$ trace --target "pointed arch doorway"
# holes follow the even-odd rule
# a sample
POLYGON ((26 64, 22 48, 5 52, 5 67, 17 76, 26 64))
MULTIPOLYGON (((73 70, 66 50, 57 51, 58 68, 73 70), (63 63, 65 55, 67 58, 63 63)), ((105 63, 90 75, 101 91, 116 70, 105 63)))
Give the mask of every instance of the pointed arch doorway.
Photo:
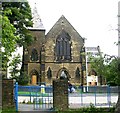
POLYGON ((33 71, 32 69, 30 76, 31 74, 30 83, 30 84, 34 85, 38 84, 39 80, 39 73, 34 69, 33 71))
POLYGON ((61 76, 65 76, 62 78, 68 79, 66 80, 70 80, 71 76, 70 78, 69 71, 65 68, 61 68, 58 72, 56 78, 59 79, 60 79, 61 76))

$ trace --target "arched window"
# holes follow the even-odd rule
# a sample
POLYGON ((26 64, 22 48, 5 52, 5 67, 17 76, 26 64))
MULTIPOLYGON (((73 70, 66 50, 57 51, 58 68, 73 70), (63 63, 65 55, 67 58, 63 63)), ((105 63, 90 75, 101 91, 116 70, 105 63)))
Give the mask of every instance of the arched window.
POLYGON ((78 78, 80 77, 80 71, 78 67, 77 68, 75 74, 77 79, 78 78))
POLYGON ((89 72, 88 76, 95 75, 93 76, 97 76, 97 72, 93 69, 89 72))
POLYGON ((56 40, 56 53, 57 61, 62 61, 65 60, 63 61, 67 60, 71 60, 71 40, 70 42, 71 38, 68 33, 67 33, 63 30, 60 35, 59 34, 56 40))
POLYGON ((33 49, 31 55, 31 61, 37 61, 38 59, 38 53, 36 49, 33 49))
POLYGON ((49 66, 47 73, 48 80, 49 79, 53 78, 52 77, 52 72, 50 67, 49 66))

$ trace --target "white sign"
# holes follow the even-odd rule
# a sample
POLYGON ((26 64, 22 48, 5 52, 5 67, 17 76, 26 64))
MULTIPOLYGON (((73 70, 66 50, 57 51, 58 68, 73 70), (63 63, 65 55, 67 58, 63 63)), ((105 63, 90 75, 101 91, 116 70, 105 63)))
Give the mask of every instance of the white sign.
POLYGON ((98 76, 90 75, 92 76, 87 76, 87 82, 98 82, 98 76))
POLYGON ((86 52, 89 51, 98 51, 98 47, 86 47, 86 52))

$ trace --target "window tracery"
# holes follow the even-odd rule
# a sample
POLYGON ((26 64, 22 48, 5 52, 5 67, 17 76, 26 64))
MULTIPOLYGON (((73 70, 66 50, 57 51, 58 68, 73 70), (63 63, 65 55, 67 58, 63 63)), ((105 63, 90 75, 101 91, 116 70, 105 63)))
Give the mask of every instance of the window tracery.
POLYGON ((56 40, 56 56, 57 60, 56 58, 57 61, 62 61, 69 60, 70 62, 71 58, 71 38, 68 33, 67 33, 63 30, 60 35, 59 34, 56 40))

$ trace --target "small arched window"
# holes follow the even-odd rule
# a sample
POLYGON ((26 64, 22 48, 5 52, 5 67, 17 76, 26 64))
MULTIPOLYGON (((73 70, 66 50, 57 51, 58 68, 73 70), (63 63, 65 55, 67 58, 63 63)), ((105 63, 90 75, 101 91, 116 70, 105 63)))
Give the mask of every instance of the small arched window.
POLYGON ((53 78, 52 77, 52 72, 50 67, 49 66, 47 73, 48 80, 49 79, 53 78))
POLYGON ((78 78, 80 77, 80 71, 78 67, 77 68, 75 74, 77 79, 78 78))
POLYGON ((38 59, 38 53, 36 49, 33 49, 31 55, 31 61, 37 61, 38 59))

